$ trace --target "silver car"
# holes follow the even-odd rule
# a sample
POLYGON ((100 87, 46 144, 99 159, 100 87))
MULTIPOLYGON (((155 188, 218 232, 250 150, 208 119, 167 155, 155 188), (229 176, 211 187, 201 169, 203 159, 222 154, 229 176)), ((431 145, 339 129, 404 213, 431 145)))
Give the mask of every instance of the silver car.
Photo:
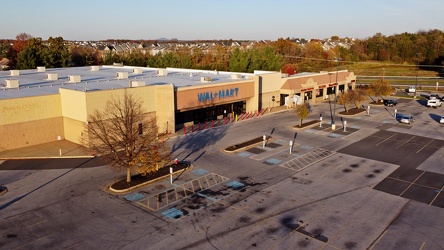
POLYGON ((401 123, 410 124, 414 122, 413 116, 403 115, 400 120, 401 123))

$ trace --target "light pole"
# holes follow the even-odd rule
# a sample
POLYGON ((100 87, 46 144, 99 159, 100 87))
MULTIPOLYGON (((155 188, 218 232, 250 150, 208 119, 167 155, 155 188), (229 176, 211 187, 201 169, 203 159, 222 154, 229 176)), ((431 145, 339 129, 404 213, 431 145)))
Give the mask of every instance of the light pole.
POLYGON ((334 59, 336 62, 337 69, 336 74, 336 79, 334 91, 334 96, 335 96, 334 100, 334 104, 332 120, 332 125, 331 129, 334 130, 335 130, 335 117, 336 107, 337 97, 338 79, 338 72, 339 60, 340 62, 341 58, 334 58, 334 59))
POLYGON ((418 78, 419 66, 419 57, 420 53, 416 53, 417 59, 416 57, 417 62, 416 77, 415 87, 414 98, 416 98, 416 94, 418 82, 418 78))

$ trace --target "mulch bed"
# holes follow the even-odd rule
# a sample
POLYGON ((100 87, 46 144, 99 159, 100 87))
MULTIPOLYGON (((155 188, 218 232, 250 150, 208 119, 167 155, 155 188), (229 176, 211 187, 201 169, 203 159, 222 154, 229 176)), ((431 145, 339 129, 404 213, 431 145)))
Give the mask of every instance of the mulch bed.
POLYGON ((313 120, 312 121, 306 122, 301 124, 301 127, 299 124, 295 126, 293 126, 293 128, 302 129, 308 127, 309 127, 315 124, 319 124, 320 122, 321 121, 313 120))
POLYGON ((338 114, 342 115, 356 115, 366 111, 365 109, 357 108, 352 108, 347 111, 343 111, 338 114))
MULTIPOLYGON (((232 152, 233 152, 242 148, 243 148, 257 144, 261 142, 263 142, 263 136, 261 136, 256 138, 255 138, 248 141, 242 143, 236 144, 225 149, 225 151, 232 152)), ((272 137, 267 135, 266 140, 268 140, 272 137)))
POLYGON ((131 182, 127 182, 126 177, 116 182, 111 185, 111 188, 115 190, 123 190, 148 182, 161 177, 168 176, 170 173, 170 167, 172 167, 174 172, 182 170, 184 170, 190 166, 190 164, 186 162, 178 162, 178 164, 174 164, 168 165, 159 169, 158 171, 144 175, 140 174, 135 175, 131 177, 131 182))

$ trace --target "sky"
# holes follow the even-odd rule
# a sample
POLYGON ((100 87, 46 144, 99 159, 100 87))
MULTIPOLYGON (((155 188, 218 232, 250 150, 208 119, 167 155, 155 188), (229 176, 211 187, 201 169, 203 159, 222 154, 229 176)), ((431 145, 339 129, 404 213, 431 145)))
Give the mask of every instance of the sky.
POLYGON ((276 0, 121 0, 6 0, 1 3, 0 39, 14 39, 19 33, 26 33, 45 40, 51 37, 61 37, 65 40, 75 40, 79 41, 115 39, 146 40, 153 40, 161 38, 184 40, 275 40, 282 38, 324 39, 334 36, 363 39, 379 33, 386 36, 407 32, 412 33, 434 29, 444 31, 444 0, 438 0, 276 0))

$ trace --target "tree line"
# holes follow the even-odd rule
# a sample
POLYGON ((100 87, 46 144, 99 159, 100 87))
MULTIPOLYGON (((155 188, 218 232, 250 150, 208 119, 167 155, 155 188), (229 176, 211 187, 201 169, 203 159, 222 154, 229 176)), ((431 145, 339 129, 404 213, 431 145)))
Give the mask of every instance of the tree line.
POLYGON ((314 39, 302 44, 295 42, 295 39, 281 38, 273 42, 255 45, 251 48, 232 48, 228 46, 215 45, 210 52, 197 48, 182 48, 160 54, 154 55, 137 52, 120 55, 110 51, 103 56, 95 49, 77 45, 69 45, 62 37, 50 38, 46 41, 24 33, 18 35, 14 41, 0 40, 0 48, 1 56, 9 59, 9 69, 30 69, 39 66, 44 66, 48 68, 61 67, 71 67, 95 65, 110 65, 116 62, 134 66, 162 68, 170 67, 239 72, 251 72, 259 70, 281 71, 290 75, 299 72, 313 72, 325 70, 337 66, 337 58, 341 58, 341 63, 367 62, 371 61, 415 65, 434 65, 441 69, 444 61, 444 33, 436 29, 414 33, 405 33, 385 36, 380 33, 362 40, 358 39, 353 40, 346 38, 342 39, 336 36, 331 37, 328 41, 335 46, 324 47, 324 41, 314 39), (346 41, 350 41, 349 46, 340 45, 346 41))

